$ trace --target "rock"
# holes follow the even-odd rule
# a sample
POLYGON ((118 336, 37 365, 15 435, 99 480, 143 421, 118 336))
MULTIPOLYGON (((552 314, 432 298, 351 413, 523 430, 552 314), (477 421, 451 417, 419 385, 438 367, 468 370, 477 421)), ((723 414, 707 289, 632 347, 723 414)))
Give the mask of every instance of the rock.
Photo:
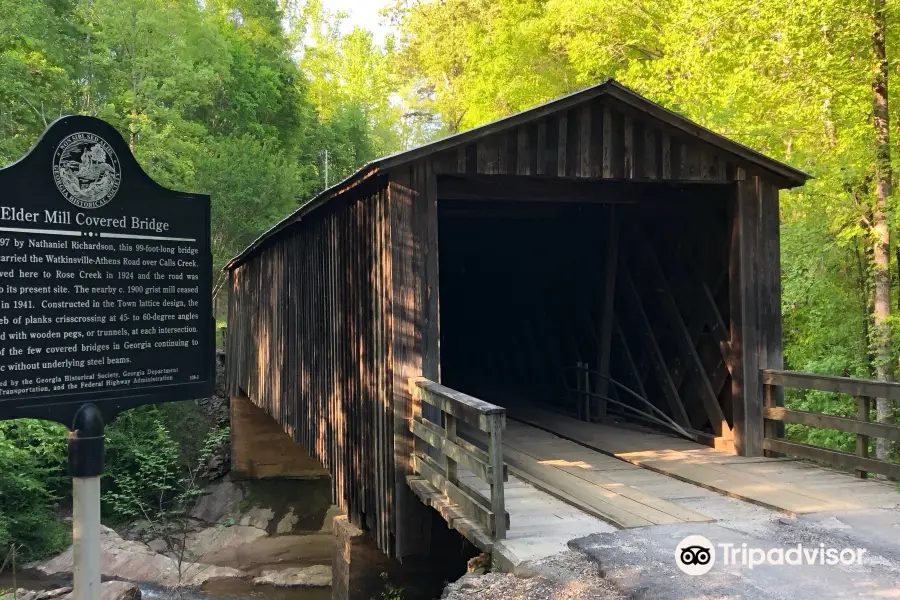
POLYGON ((321 533, 333 533, 333 522, 335 518, 344 514, 339 507, 332 505, 328 509, 324 518, 322 526, 320 530, 321 533))
POLYGON ((72 587, 66 586, 68 587, 64 587, 52 590, 44 591, 36 594, 33 600, 50 600, 68 594, 73 591, 72 587))
POLYGON ((471 574, 482 575, 486 573, 490 570, 490 557, 483 553, 475 557, 474 557, 467 562, 467 573, 471 574))
POLYGON ((853 527, 849 525, 840 520, 835 517, 830 517, 820 521, 820 526, 825 529, 831 531, 837 531, 851 529, 853 527))
POLYGON ((157 538, 147 543, 147 545, 153 552, 160 553, 165 553, 169 549, 167 543, 163 539, 157 538))
MULTIPOLYGON (((101 572, 104 577, 150 583, 164 587, 173 587, 179 585, 194 587, 199 586, 211 579, 222 578, 240 578, 246 576, 244 572, 232 568, 213 566, 185 561, 181 566, 180 575, 178 563, 173 558, 156 553, 143 543, 123 539, 114 531, 101 525, 101 572)), ((47 577, 65 577, 71 575, 73 568, 73 548, 71 547, 60 555, 38 563, 33 563, 25 566, 47 577)))
POLYGON ((225 518, 238 513, 240 504, 244 498, 244 493, 242 489, 230 481, 225 480, 209 486, 204 495, 199 498, 190 513, 190 517, 209 523, 219 523, 225 518))
POLYGON ((247 511, 239 522, 240 525, 254 527, 264 530, 268 528, 269 523, 274 517, 274 511, 268 508, 254 507, 247 511))
POLYGON ((329 587, 332 583, 332 568, 327 565, 315 565, 307 567, 296 567, 279 570, 264 570, 260 576, 253 579, 255 585, 266 584, 278 587, 329 587))
POLYGON ((214 554, 223 550, 241 546, 268 535, 265 530, 250 526, 238 525, 228 527, 220 526, 207 528, 186 537, 185 548, 187 558, 194 560, 201 556, 214 554))
POLYGON ((307 535, 266 536, 239 547, 233 547, 202 555, 197 558, 200 562, 230 567, 245 571, 254 571, 269 568, 273 565, 284 564, 327 564, 332 560, 334 551, 334 535, 316 533, 307 535))
POLYGON ((292 533, 294 527, 299 521, 299 517, 294 514, 293 508, 292 507, 286 515, 276 524, 276 534, 285 534, 292 533))
MULTIPOLYGON (((108 581, 101 584, 101 592, 98 600, 141 600, 141 592, 137 585, 123 581, 108 581)), ((73 591, 59 600, 74 600, 75 596, 73 591)))
MULTIPOLYGON (((37 592, 28 590, 21 588, 17 588, 12 596, 17 600, 34 600, 37 592)), ((9 596, 2 596, 3 599, 10 598, 9 596)))

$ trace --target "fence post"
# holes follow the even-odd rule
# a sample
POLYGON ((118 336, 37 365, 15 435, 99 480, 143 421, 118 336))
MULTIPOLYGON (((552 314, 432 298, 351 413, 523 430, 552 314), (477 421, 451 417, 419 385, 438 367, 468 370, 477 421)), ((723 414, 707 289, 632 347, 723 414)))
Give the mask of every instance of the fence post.
MULTIPOLYGON (((858 408, 858 414, 857 419, 861 422, 869 422, 870 418, 870 398, 866 396, 857 396, 858 408)), ((856 434, 856 456, 862 458, 867 458, 868 454, 869 436, 860 434, 856 434)), ((857 478, 865 479, 869 476, 866 470, 856 469, 855 474, 857 478)))
MULTIPOLYGON (((772 384, 763 384, 764 394, 764 409, 775 408, 777 404, 775 392, 776 385, 772 384)), ((764 427, 763 432, 765 438, 776 439, 780 438, 779 431, 779 422, 767 419, 764 419, 764 427)), ((784 457, 783 453, 765 450, 764 456, 773 458, 784 457)))
MULTIPOLYGON (((456 417, 448 413, 444 413, 445 427, 445 436, 447 440, 453 443, 457 443, 457 424, 456 417)), ((444 455, 446 463, 446 472, 447 480, 454 485, 458 483, 457 472, 457 462, 448 456, 444 455)))
POLYGON ((489 458, 492 470, 491 477, 491 509, 493 513, 494 525, 494 539, 504 539, 506 535, 506 516, 504 492, 503 469, 504 463, 503 458, 502 437, 503 415, 493 414, 490 418, 489 458))

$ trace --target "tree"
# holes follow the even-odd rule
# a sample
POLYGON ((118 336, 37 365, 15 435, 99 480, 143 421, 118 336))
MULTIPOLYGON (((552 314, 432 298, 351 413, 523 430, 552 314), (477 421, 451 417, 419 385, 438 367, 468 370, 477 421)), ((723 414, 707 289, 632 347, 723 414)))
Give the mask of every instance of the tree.
MULTIPOLYGON (((891 158, 888 89, 888 66, 886 40, 885 0, 874 0, 872 16, 873 25, 872 40, 874 63, 872 88, 873 96, 873 122, 875 133, 875 162, 874 166, 875 192, 875 204, 873 214, 874 274, 875 282, 873 342, 876 359, 876 373, 878 378, 889 381, 893 379, 893 368, 891 336, 891 290, 889 210, 888 201, 891 194, 891 158)), ((884 398, 877 398, 877 417, 879 421, 891 421, 892 414, 890 402, 884 398)), ((876 448, 877 457, 883 460, 889 457, 889 441, 878 437, 876 448)))

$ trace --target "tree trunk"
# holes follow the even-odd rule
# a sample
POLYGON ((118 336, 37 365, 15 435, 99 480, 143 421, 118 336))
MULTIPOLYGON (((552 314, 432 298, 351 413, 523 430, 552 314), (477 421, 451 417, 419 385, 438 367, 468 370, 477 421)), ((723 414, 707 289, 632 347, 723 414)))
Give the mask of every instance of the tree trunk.
MULTIPOLYGON (((894 371, 891 353, 891 330, 890 325, 891 305, 890 236, 888 206, 888 199, 891 193, 891 152, 889 134, 888 84, 888 63, 886 53, 886 43, 885 0, 873 0, 873 50, 876 62, 872 85, 873 95, 873 121, 876 137, 875 190, 876 194, 873 218, 874 270, 874 297, 873 348, 876 359, 875 371, 877 379, 892 380, 894 371)), ((876 402, 877 421, 888 421, 891 417, 891 407, 888 399, 878 398, 876 402)), ((890 449, 889 441, 879 437, 876 443, 876 456, 881 460, 887 459, 890 449)))

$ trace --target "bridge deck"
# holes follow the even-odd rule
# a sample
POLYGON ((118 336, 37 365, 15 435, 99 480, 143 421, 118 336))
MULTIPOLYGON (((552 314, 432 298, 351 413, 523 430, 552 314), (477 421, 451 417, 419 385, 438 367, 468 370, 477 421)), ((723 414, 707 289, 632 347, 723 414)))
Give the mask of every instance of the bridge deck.
MULTIPOLYGON (((510 475, 504 490, 511 525, 504 540, 493 543, 480 527, 464 517, 460 510, 420 477, 410 478, 410 485, 424 502, 438 509, 452 527, 486 550, 491 550, 503 569, 511 570, 524 561, 539 560, 566 549, 569 540, 591 534, 632 528, 746 518, 773 510, 791 514, 900 508, 900 496, 893 484, 871 480, 859 480, 850 475, 796 460, 738 457, 678 438, 623 425, 590 424, 536 408, 519 406, 510 410, 503 444, 510 475)), ((488 484, 460 468, 460 481, 486 495, 488 484)), ((459 433, 477 445, 485 444, 484 435, 467 428, 459 433)))
MULTIPOLYGON (((873 480, 860 480, 849 474, 791 459, 755 458, 739 457, 671 436, 617 426, 587 423, 536 408, 519 406, 510 410, 509 417, 552 432, 557 435, 631 464, 726 495, 789 514, 799 514, 828 511, 900 506, 900 495, 892 484, 873 480)), ((619 471, 620 483, 628 484, 634 474, 619 471)))

